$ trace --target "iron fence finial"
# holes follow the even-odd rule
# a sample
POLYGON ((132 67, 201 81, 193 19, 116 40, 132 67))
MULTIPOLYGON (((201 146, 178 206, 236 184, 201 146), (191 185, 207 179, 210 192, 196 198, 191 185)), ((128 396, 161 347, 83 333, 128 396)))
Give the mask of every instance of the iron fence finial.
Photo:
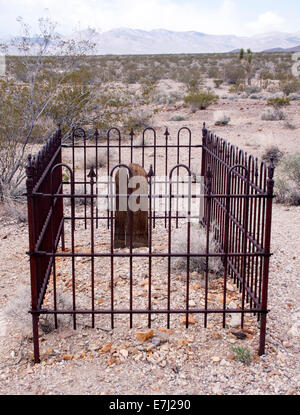
POLYGON ((90 178, 90 182, 93 183, 94 183, 94 178, 97 176, 94 170, 94 166, 91 166, 90 170, 87 177, 90 178))

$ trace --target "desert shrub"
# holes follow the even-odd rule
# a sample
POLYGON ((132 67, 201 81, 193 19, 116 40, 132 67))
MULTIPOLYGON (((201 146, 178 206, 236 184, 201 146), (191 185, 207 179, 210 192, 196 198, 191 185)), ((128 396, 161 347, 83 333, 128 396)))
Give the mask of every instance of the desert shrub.
MULTIPOLYGON (((3 314, 10 320, 13 325, 21 331, 24 337, 32 337, 32 318, 29 312, 28 312, 31 307, 31 293, 30 286, 21 286, 23 287, 18 289, 7 303, 3 310, 3 314)), ((46 334, 55 330, 54 317, 49 315, 41 315, 39 321, 39 328, 46 334)), ((59 309, 66 309, 72 308, 70 302, 66 296, 58 292, 57 303, 59 309)), ((58 319, 60 325, 68 325, 72 317, 64 315, 66 316, 59 316, 58 319)))
POLYGON ((230 121, 231 119, 229 115, 222 111, 218 111, 214 113, 214 115, 215 125, 218 126, 223 125, 227 125, 230 121))
POLYGON ((123 128, 126 130, 130 130, 132 127, 136 133, 137 132, 149 127, 149 124, 152 117, 152 114, 148 111, 137 109, 133 110, 135 111, 131 111, 127 118, 126 122, 123 123, 123 128))
POLYGON ((265 150, 262 156, 262 160, 268 163, 273 159, 274 166, 275 165, 276 165, 280 162, 284 155, 282 151, 280 150, 278 146, 274 145, 272 145, 265 150))
POLYGON ((260 74, 260 78, 263 80, 273 80, 274 78, 274 74, 270 71, 267 69, 263 69, 265 70, 262 70, 260 74))
POLYGON ((261 99, 262 97, 262 95, 258 94, 252 94, 248 97, 251 99, 261 99))
POLYGON ((211 66, 208 70, 207 74, 208 78, 218 78, 220 74, 220 73, 219 69, 215 66, 211 66))
POLYGON ((275 193, 277 202, 292 205, 300 205, 300 153, 295 153, 283 157, 277 171, 277 178, 275 181, 275 193))
POLYGON ((88 153, 87 156, 86 163, 87 169, 94 168, 101 168, 106 166, 107 164, 107 151, 100 151, 98 148, 98 153, 97 158, 94 150, 92 153, 88 153), (97 160, 97 165, 96 163, 97 160))
POLYGON ((171 117, 170 117, 169 121, 185 121, 189 118, 185 117, 187 116, 181 115, 177 114, 179 115, 174 115, 171 117))
POLYGON ((250 350, 244 347, 242 347, 238 346, 240 347, 235 347, 232 349, 234 353, 234 360, 236 360, 244 364, 249 365, 251 365, 250 364, 252 360, 250 350))
POLYGON ((287 97, 273 97, 275 98, 270 98, 267 100, 267 104, 268 106, 272 106, 274 108, 281 108, 286 106, 290 104, 290 99, 287 97))
POLYGON ((2 195, 3 209, 7 216, 15 220, 19 223, 27 223, 28 218, 27 215, 26 193, 26 189, 23 185, 18 187, 13 185, 14 186, 4 186, 2 191, 2 195))
MULTIPOLYGON (((230 87, 229 92, 234 94, 238 94, 239 93, 244 92, 244 85, 240 83, 236 84, 235 84, 230 87)), ((247 94, 246 94, 247 96, 249 95, 247 94)))
MULTIPOLYGON (((190 250, 191 254, 202 254, 206 252, 206 229, 200 224, 191 223, 191 229, 190 250)), ((187 248, 187 230, 177 229, 174 233, 172 248, 172 253, 179 253, 186 252, 187 248)), ((204 273, 206 269, 206 257, 196 257, 190 256, 190 270, 199 272, 200 273, 204 273)), ((208 271, 217 275, 223 271, 223 265, 221 259, 218 257, 211 257, 208 261, 208 271)), ((212 231, 209 236, 209 248, 211 253, 217 253, 218 251, 217 243, 212 231)), ((175 258, 172 265, 176 268, 186 269, 187 259, 183 257, 175 258)))
POLYGON ((9 198, 4 198, 3 205, 4 210, 7 216, 11 218, 16 220, 19 223, 27 223, 28 218, 27 213, 27 206, 25 202, 25 198, 23 202, 20 200, 16 201, 12 200, 9 196, 9 198))
POLYGON ((216 88, 218 88, 222 85, 224 81, 221 79, 214 79, 214 83, 216 88))
POLYGON ((159 94, 155 96, 154 101, 156 103, 160 105, 171 105, 176 103, 178 99, 177 100, 177 96, 173 95, 159 94))
POLYGON ((283 111, 279 109, 272 108, 268 108, 262 113, 261 118, 262 120, 271 121, 285 120, 285 115, 283 111))
POLYGON ((192 111, 196 111, 198 109, 202 110, 207 108, 211 105, 217 102, 219 98, 218 96, 208 91, 201 90, 199 91, 193 92, 188 95, 184 98, 184 102, 190 106, 192 110, 192 111))
POLYGON ((280 86, 281 90, 284 94, 288 96, 293 93, 299 93, 300 91, 300 81, 296 80, 291 81, 287 81, 281 82, 280 86))
POLYGON ((249 85, 245 86, 245 89, 244 89, 246 93, 251 94, 256 94, 260 92, 261 92, 261 88, 260 88, 256 86, 250 86, 249 85))
POLYGON ((224 79, 228 84, 232 84, 235 85, 239 84, 244 80, 245 76, 245 74, 243 68, 238 65, 231 64, 227 64, 224 69, 224 79))
POLYGON ((291 93, 289 96, 290 100, 300 100, 300 94, 298 93, 291 93))
POLYGON ((289 121, 286 121, 285 126, 285 128, 292 130, 295 130, 297 127, 289 121))

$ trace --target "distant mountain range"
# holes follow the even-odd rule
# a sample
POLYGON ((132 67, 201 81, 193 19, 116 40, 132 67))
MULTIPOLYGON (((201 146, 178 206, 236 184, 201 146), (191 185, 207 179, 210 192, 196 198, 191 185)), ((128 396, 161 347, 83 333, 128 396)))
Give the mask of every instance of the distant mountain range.
MULTIPOLYGON (((223 53, 242 48, 250 48, 256 52, 260 52, 276 48, 281 50, 297 48, 300 44, 300 31, 296 33, 285 33, 275 32, 247 37, 240 37, 232 35, 210 35, 199 32, 192 31, 186 32, 177 32, 161 29, 149 31, 126 29, 115 29, 101 33, 93 32, 93 38, 96 44, 96 54, 157 54, 180 53, 223 53)), ((89 38, 91 34, 89 31, 80 32, 80 36, 89 38)))
POLYGON ((123 28, 100 32, 89 29, 75 33, 75 36, 82 39, 92 39, 96 44, 95 54, 103 55, 112 54, 170 54, 193 53, 223 53, 235 51, 241 48, 251 48, 254 52, 300 51, 300 31, 295 33, 287 33, 275 32, 257 35, 249 37, 240 37, 233 35, 210 35, 196 31, 178 32, 161 29, 148 31, 123 28))

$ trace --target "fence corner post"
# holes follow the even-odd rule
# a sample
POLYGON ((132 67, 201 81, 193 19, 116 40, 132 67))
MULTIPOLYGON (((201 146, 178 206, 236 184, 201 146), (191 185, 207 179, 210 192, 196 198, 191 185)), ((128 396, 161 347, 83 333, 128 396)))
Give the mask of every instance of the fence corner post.
POLYGON ((272 218, 273 191, 274 189, 274 179, 273 181, 275 167, 272 158, 268 167, 267 192, 266 221, 265 230, 264 253, 267 255, 264 257, 263 278, 262 290, 262 294, 261 313, 262 311, 260 326, 260 337, 259 354, 260 356, 265 354, 266 323, 267 317, 268 288, 269 269, 270 257, 271 228, 272 218))
POLYGON ((26 182, 27 194, 28 216, 29 238, 30 271, 31 277, 31 301, 33 329, 34 355, 34 363, 40 363, 39 352, 38 326, 39 316, 37 312, 38 298, 37 278, 36 267, 36 257, 34 256, 35 242, 36 241, 35 228, 34 211, 35 213, 33 196, 34 180, 34 163, 33 165, 31 154, 28 157, 28 162, 26 168, 26 172, 27 178, 26 182))
POLYGON ((202 134, 202 151, 201 170, 201 175, 204 179, 205 176, 206 166, 206 150, 207 138, 208 130, 207 130, 205 122, 203 123, 202 134))

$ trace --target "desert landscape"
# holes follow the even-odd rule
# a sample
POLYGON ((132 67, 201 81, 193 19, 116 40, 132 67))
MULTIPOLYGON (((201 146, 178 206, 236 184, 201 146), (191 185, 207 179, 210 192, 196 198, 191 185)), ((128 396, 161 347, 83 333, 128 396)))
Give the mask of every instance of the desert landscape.
MULTIPOLYGON (((148 339, 140 339, 136 332, 145 330, 145 321, 136 317, 134 327, 129 329, 128 320, 121 318, 113 331, 104 319, 92 330, 84 318, 74 332, 68 317, 63 317, 58 330, 54 328, 50 318, 40 324, 41 364, 33 364, 31 317, 28 312, 30 305, 30 287, 26 201, 19 188, 10 187, 0 206, 1 225, 0 236, 0 394, 7 394, 200 394, 299 394, 300 308, 299 274, 300 258, 300 163, 300 81, 292 75, 292 53, 255 53, 251 61, 251 74, 245 69, 238 53, 232 54, 81 57, 63 86, 74 91, 79 87, 89 94, 90 99, 69 111, 69 117, 61 118, 66 101, 61 94, 54 107, 37 122, 26 145, 26 153, 37 151, 51 132, 55 131, 57 122, 61 122, 66 144, 69 136, 68 125, 82 125, 92 132, 96 127, 104 137, 107 127, 118 126, 129 140, 130 127, 135 129, 137 143, 143 128, 150 126, 156 128, 161 143, 166 126, 170 133, 170 142, 175 144, 177 131, 184 126, 191 129, 194 142, 201 144, 203 122, 217 135, 262 160, 275 159, 275 198, 273 210, 272 251, 269 285, 269 310, 267 325, 266 355, 259 357, 257 353, 258 328, 255 319, 248 318, 246 330, 241 331, 229 324, 224 329, 212 318, 205 330, 199 315, 186 330, 179 317, 170 330, 166 328, 164 317, 153 317, 153 332, 148 339)), ((29 80, 22 78, 22 58, 12 56, 8 61, 9 77, 0 79, 1 88, 14 79, 22 89, 29 80)), ((43 76, 38 82, 42 83, 52 71, 59 72, 61 62, 50 57, 43 76)), ((193 276, 192 301, 197 300, 198 276, 196 272, 193 276)), ((210 287, 215 296, 212 301, 218 301, 218 280, 213 280, 210 287)), ((80 231, 80 245, 87 246, 88 235, 82 227, 80 231)), ((137 297, 143 297, 144 286, 142 276, 137 284, 137 297)), ((192 170, 197 175, 198 159, 192 156, 192 170)), ((155 291, 159 298, 160 282, 159 275, 155 291)), ((63 262, 60 266, 62 282, 65 268, 63 262)), ((105 231, 97 237, 105 239, 105 231)), ((124 284, 120 275, 120 290, 124 284)), ((105 161, 99 168, 105 170, 105 161)), ((83 260, 82 276, 86 265, 83 260)), ((163 245, 163 238, 156 243, 163 245)))

